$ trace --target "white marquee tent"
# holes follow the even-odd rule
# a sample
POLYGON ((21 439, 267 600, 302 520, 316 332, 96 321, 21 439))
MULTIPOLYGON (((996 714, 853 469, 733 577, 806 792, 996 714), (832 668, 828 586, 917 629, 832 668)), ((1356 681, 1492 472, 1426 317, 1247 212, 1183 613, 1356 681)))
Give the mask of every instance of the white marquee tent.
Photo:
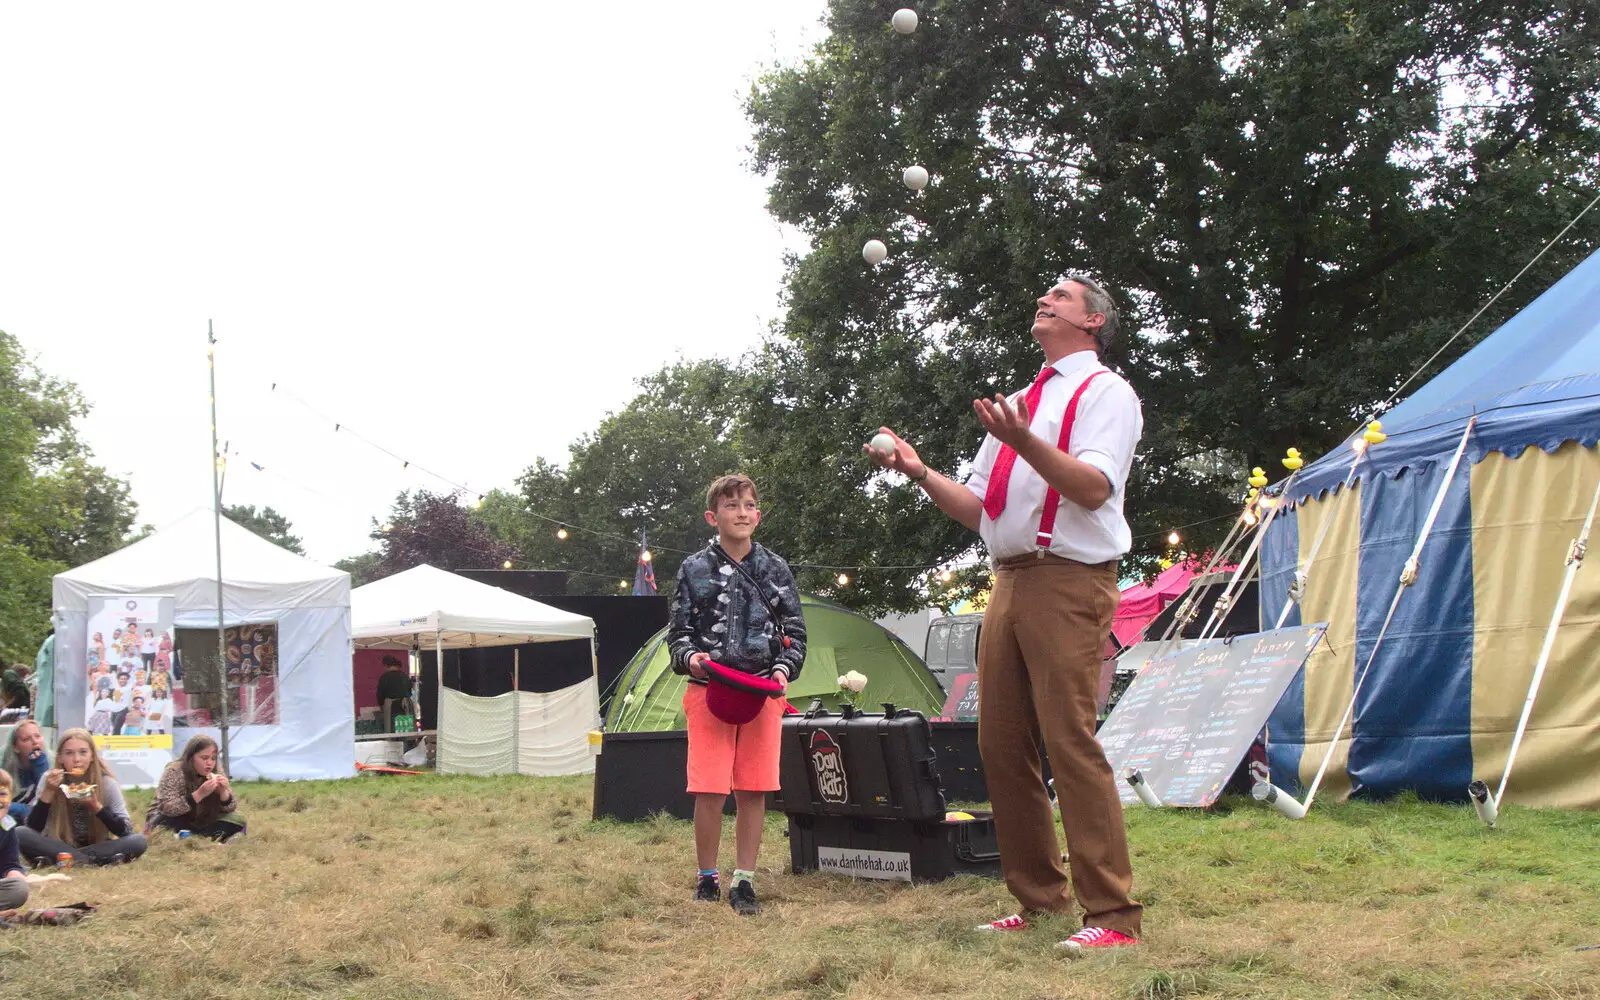
POLYGON ((594 623, 590 618, 553 608, 509 592, 425 564, 358 588, 351 593, 353 642, 358 649, 435 649, 439 664, 437 767, 442 773, 559 775, 592 772, 587 733, 598 723, 599 687, 593 671, 583 682, 549 693, 514 690, 494 697, 476 697, 443 686, 443 650, 583 639, 589 640, 593 659, 594 623))
MULTIPOLYGON (((350 662, 350 586, 348 573, 323 566, 281 548, 224 518, 221 523, 223 625, 277 624, 277 724, 229 727, 230 767, 234 777, 282 780, 349 777, 354 773, 355 749, 349 707, 353 701, 350 662)), ((175 601, 174 628, 209 630, 214 643, 217 626, 217 539, 213 511, 203 507, 159 531, 108 556, 54 577, 53 602, 57 632, 55 686, 58 728, 85 725, 87 684, 86 653, 89 598, 95 595, 171 595, 175 601)), ((217 729, 176 729, 173 734, 176 747, 198 732, 218 737, 217 729)))

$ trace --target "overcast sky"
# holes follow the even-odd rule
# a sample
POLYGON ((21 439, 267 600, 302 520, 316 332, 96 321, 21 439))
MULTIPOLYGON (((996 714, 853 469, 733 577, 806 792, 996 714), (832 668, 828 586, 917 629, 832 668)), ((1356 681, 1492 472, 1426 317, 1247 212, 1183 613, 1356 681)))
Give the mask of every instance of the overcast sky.
POLYGON ((101 463, 131 481, 141 520, 160 526, 209 501, 206 320, 216 323, 220 434, 232 443, 225 502, 269 505, 289 516, 311 556, 326 563, 368 549, 369 517, 383 514, 399 489, 446 486, 332 429, 337 420, 416 462, 480 490, 506 486, 538 456, 564 463, 568 444, 634 395, 634 380, 676 358, 735 357, 752 347, 779 310, 783 250, 803 245, 766 215, 764 183, 747 170, 749 133, 741 102, 763 67, 797 58, 821 36, 822 0, 709 1, 670 5, 629 1, 605 4, 9 4, 0 16, 0 322, 49 372, 76 381, 95 408, 83 428, 101 463))

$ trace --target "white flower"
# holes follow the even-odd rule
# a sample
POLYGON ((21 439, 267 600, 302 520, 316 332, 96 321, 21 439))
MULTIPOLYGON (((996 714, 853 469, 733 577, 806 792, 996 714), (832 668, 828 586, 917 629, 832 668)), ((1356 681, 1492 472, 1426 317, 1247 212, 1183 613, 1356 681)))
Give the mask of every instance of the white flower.
POLYGON ((839 675, 837 679, 837 685, 841 690, 847 688, 848 684, 848 678, 844 675, 839 675))
POLYGON ((631 705, 635 699, 633 692, 628 692, 623 699, 623 706, 631 705))
POLYGON ((850 670, 843 679, 844 686, 848 687, 852 692, 858 694, 863 691, 868 682, 868 677, 858 671, 850 670))

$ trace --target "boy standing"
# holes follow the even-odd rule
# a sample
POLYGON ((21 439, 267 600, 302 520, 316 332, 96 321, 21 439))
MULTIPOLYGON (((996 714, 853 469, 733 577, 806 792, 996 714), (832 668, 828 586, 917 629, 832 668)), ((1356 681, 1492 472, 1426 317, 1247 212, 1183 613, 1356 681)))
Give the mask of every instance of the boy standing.
POLYGON ((752 882, 763 829, 766 793, 779 789, 779 752, 784 699, 769 697, 753 720, 735 725, 717 717, 707 705, 708 660, 728 669, 774 681, 780 690, 798 676, 805 657, 806 633, 797 585, 785 560, 751 540, 760 518, 756 485, 747 476, 731 475, 718 478, 707 490, 706 523, 717 529, 717 538, 707 548, 686 558, 679 570, 669 636, 673 671, 690 677, 683 704, 688 725, 688 791, 695 796, 695 836, 698 867, 695 901, 717 901, 720 897, 718 861, 724 803, 730 790, 736 799, 736 858, 728 902, 738 914, 748 916, 760 913, 752 882))

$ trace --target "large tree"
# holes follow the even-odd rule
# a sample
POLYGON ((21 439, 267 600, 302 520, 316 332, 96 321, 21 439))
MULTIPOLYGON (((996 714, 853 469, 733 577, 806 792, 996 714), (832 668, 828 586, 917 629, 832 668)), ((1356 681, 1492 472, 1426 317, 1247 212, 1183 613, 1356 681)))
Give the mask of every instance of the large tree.
POLYGON ((254 505, 226 505, 223 514, 230 520, 263 538, 296 554, 304 555, 301 538, 292 534, 292 523, 284 516, 267 505, 259 510, 254 505))
MULTIPOLYGON (((371 537, 380 544, 377 559, 363 568, 370 572, 372 579, 379 579, 425 563, 446 570, 501 568, 504 561, 516 557, 511 547, 496 541, 456 496, 420 490, 399 493, 385 522, 375 523, 371 537)), ((347 568, 357 558, 346 562, 339 568, 347 568)))
POLYGON ((659 587, 668 590, 684 553, 701 548, 711 533, 703 519, 705 489, 716 476, 739 470, 742 417, 739 372, 718 360, 670 365, 640 381, 641 392, 621 411, 607 415, 598 428, 572 445, 566 467, 539 460, 518 479, 518 492, 492 492, 476 515, 496 537, 518 550, 520 567, 569 570, 569 591, 576 593, 617 593, 619 581, 632 581, 641 533, 647 534, 659 587))
MULTIPOLYGON (((1147 426, 1128 496, 1138 555, 1154 558, 1170 526, 1221 518, 1185 532, 1196 546, 1217 538, 1242 495, 1242 471, 1252 463, 1275 468, 1286 446, 1320 454, 1374 410, 1600 189, 1600 6, 1580 0, 1213 0, 944 3, 928 8, 915 34, 899 37, 886 24, 894 1, 832 0, 826 37, 810 58, 767 74, 751 93, 756 168, 771 178, 770 210, 811 237, 812 250, 791 262, 786 319, 756 367, 747 444, 780 502, 807 510, 778 529, 783 546, 813 562, 923 564, 959 555, 974 542, 906 487, 874 475, 857 454, 879 422, 899 428, 935 466, 953 474, 981 437, 969 400, 1027 384, 1040 359, 1027 333, 1035 297, 1066 271, 1086 270, 1115 290, 1128 332, 1107 359, 1140 391, 1147 426), (901 185, 902 166, 924 164, 935 180, 920 196, 901 185), (892 255, 878 268, 863 265, 859 249, 868 237, 884 238, 892 255)), ((1598 244, 1600 212, 1573 231, 1428 371, 1447 363, 1598 244)), ((926 575, 866 574, 841 599, 878 607, 920 604, 926 575)))
POLYGON ((124 545, 137 513, 126 483, 93 463, 91 452, 77 436, 75 422, 87 414, 89 408, 75 385, 40 371, 26 356, 14 338, 0 330, 0 658, 31 658, 48 627, 52 575, 105 555, 124 545))

